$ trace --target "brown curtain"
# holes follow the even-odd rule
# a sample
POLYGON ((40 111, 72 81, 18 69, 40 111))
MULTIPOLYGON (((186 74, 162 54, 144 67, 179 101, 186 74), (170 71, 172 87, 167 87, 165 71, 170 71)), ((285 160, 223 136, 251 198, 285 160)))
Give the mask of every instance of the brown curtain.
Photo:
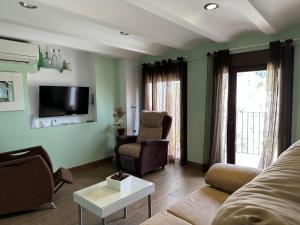
POLYGON ((169 161, 173 162, 179 159, 181 164, 187 164, 187 131, 186 126, 187 122, 187 118, 186 114, 187 110, 187 63, 181 58, 177 60, 165 60, 161 62, 156 62, 153 64, 143 64, 142 73, 142 109, 153 111, 166 111, 173 117, 172 126, 169 135, 169 161))
POLYGON ((205 129, 204 136, 203 159, 203 170, 206 171, 209 169, 210 154, 211 144, 211 137, 212 109, 212 105, 213 99, 212 101, 213 95, 213 64, 214 54, 207 53, 207 69, 206 90, 206 94, 205 115, 205 124, 204 131, 205 129))
MULTIPOLYGON (((227 117, 228 95, 229 69, 230 57, 229 50, 223 50, 217 52, 213 54, 212 59, 212 74, 208 74, 208 76, 212 76, 212 108, 211 112, 212 114, 211 119, 210 140, 208 157, 207 164, 208 162, 208 167, 216 163, 221 162, 226 162, 227 146, 227 117)), ((210 60, 207 62, 210 63, 210 60)))
POLYGON ((267 67, 268 74, 267 81, 267 92, 266 115, 264 123, 264 132, 263 151, 259 165, 262 168, 266 168, 284 151, 288 148, 291 143, 291 131, 292 109, 293 85, 294 49, 292 40, 288 40, 283 43, 279 41, 270 43, 269 55, 269 59, 267 67))

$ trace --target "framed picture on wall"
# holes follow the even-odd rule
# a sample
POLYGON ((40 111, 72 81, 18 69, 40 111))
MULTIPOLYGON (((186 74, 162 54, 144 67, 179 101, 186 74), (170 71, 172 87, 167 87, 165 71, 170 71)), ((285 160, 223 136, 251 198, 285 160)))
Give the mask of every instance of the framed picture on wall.
POLYGON ((8 72, 0 72, 0 111, 9 111, 24 110, 24 102, 23 85, 22 74, 20 73, 8 72))

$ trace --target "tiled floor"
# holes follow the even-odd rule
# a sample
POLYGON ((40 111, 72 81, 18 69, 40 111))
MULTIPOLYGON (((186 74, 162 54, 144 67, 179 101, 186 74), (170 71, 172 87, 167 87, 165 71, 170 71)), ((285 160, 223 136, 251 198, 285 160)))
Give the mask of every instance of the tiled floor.
MULTIPOLYGON (((73 225, 78 224, 77 213, 77 206, 72 199, 72 193, 77 190, 104 180, 109 175, 116 171, 112 162, 106 162, 100 166, 73 174, 75 179, 75 185, 66 185, 55 195, 54 199, 57 209, 48 209, 37 211, 17 214, 0 218, 0 225, 73 225)), ((156 186, 156 191, 152 198, 153 214, 159 212, 198 188, 204 184, 203 174, 199 168, 194 166, 186 166, 182 167, 178 165, 167 165, 164 170, 159 170, 153 173, 146 175, 144 179, 154 182, 156 186)), ((128 206, 128 219, 122 219, 123 211, 118 212, 108 217, 107 222, 108 225, 136 225, 141 223, 147 219, 147 200, 146 198, 128 206)), ((85 225, 101 225, 100 219, 88 211, 84 210, 83 212, 84 222, 85 225)))

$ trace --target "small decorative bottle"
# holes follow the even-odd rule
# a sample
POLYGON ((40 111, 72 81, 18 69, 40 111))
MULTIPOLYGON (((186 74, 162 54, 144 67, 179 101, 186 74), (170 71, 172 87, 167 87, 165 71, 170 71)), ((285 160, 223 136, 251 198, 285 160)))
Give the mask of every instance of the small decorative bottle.
POLYGON ((42 67, 44 65, 43 61, 43 57, 40 49, 39 47, 39 55, 38 64, 38 68, 42 67))
POLYGON ((48 55, 48 52, 46 52, 45 55, 45 57, 43 61, 43 66, 46 67, 51 67, 52 66, 52 62, 48 55))
POLYGON ((57 67, 62 73, 63 67, 63 61, 61 51, 62 50, 58 49, 57 60, 57 65, 58 63, 57 67))
POLYGON ((67 64, 65 60, 63 60, 62 67, 63 70, 67 69, 67 64))
POLYGON ((53 49, 52 62, 52 67, 54 68, 58 68, 58 61, 55 51, 55 49, 53 49))

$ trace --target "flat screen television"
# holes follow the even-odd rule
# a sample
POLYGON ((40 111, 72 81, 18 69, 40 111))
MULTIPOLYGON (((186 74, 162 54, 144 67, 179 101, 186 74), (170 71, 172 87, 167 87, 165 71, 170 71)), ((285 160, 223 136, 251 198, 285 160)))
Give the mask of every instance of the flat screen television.
POLYGON ((39 117, 49 117, 71 115, 88 114, 89 102, 89 87, 62 86, 39 86, 39 117))

